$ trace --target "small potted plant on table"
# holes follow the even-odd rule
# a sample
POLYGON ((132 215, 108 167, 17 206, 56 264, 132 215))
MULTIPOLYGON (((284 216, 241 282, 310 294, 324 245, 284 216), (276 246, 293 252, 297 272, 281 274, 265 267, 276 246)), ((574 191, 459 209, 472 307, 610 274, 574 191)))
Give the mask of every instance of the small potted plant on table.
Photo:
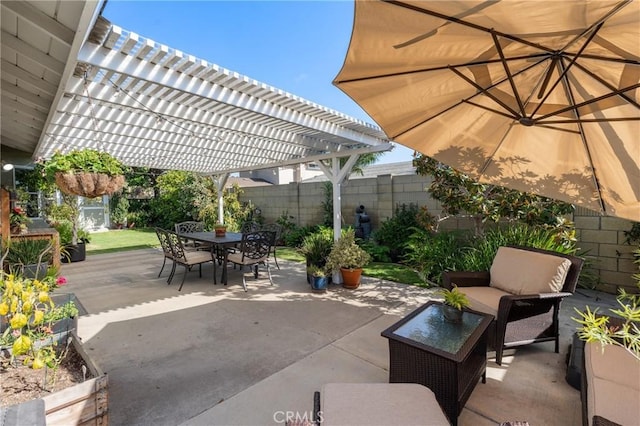
POLYGON ((343 287, 350 289, 356 289, 360 284, 360 280, 363 267, 368 264, 371 258, 369 254, 356 243, 355 238, 355 231, 352 229, 347 229, 343 231, 342 235, 334 245, 327 259, 327 268, 330 270, 340 270, 343 282, 343 287))
POLYGON ((226 234, 226 225, 222 223, 216 223, 214 226, 215 237, 224 237, 226 234))
POLYGON ((439 293, 444 297, 443 314, 445 321, 453 323, 458 323, 462 321, 463 308, 469 307, 470 303, 467 297, 463 292, 459 291, 458 287, 455 286, 450 289, 442 289, 439 293))

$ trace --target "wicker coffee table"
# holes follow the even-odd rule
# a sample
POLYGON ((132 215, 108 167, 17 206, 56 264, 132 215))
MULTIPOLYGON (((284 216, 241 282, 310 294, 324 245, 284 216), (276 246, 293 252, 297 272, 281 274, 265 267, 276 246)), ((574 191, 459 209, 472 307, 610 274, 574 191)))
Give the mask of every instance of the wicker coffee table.
POLYGON ((486 372, 487 330, 494 317, 475 311, 465 310, 461 323, 456 324, 445 322, 442 316, 442 304, 438 302, 429 302, 413 312, 381 333, 389 342, 390 364, 389 383, 418 383, 426 386, 434 392, 436 398, 453 425, 457 425, 457 419, 465 404, 479 380, 486 381, 486 372))

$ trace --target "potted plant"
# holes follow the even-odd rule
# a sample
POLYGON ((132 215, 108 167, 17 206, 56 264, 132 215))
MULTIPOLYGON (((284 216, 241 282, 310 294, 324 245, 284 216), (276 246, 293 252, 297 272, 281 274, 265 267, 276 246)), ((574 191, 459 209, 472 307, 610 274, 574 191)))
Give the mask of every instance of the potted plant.
POLYGON ((224 237, 226 234, 226 225, 222 223, 216 223, 214 226, 215 237, 224 237))
MULTIPOLYGON (((333 230, 323 227, 317 231, 306 236, 303 240, 301 245, 297 250, 305 257, 307 267, 314 266, 324 268, 326 264, 328 255, 329 255, 333 246, 333 230)), ((307 275, 307 282, 311 284, 312 277, 308 272, 307 275)))
POLYGON ((125 182, 124 175, 125 168, 123 164, 108 153, 90 149, 74 150, 67 153, 56 152, 49 160, 40 162, 44 178, 49 182, 55 182, 63 193, 93 198, 103 195, 110 195, 119 191, 123 188, 125 182))
POLYGON ((355 231, 352 229, 347 229, 343 231, 342 235, 334 245, 327 259, 327 268, 334 271, 339 269, 343 280, 343 287, 350 289, 354 289, 359 286, 362 269, 371 259, 370 255, 356 243, 355 236, 355 231))
MULTIPOLYGON (((580 326, 577 331, 578 337, 585 342, 599 342, 602 346, 613 345, 622 347, 640 361, 640 294, 631 294, 621 289, 617 297, 620 308, 609 310, 613 316, 600 314, 597 308, 592 312, 588 306, 584 312, 574 308, 579 315, 579 318, 573 318, 580 326)), ((640 266, 640 247, 634 251, 635 263, 640 266)), ((640 290, 640 271, 632 276, 637 282, 638 289, 640 290)))
POLYGON ((454 286, 450 289, 443 289, 439 292, 444 298, 442 310, 445 321, 456 323, 461 322, 464 308, 469 307, 470 303, 466 295, 459 290, 457 286, 454 286))
POLYGON ((80 227, 80 208, 78 202, 78 197, 73 195, 62 194, 62 204, 57 205, 53 205, 48 208, 47 215, 52 227, 53 227, 59 232, 62 255, 62 261, 67 263, 86 260, 86 244, 89 240, 89 233, 80 227))
POLYGON ((27 278, 42 278, 46 276, 52 256, 52 250, 53 246, 49 240, 39 239, 17 239, 15 238, 10 240, 7 247, 8 249, 5 257, 5 261, 11 272, 20 274, 27 278))
POLYGON ((21 234, 27 232, 27 224, 31 222, 31 221, 27 216, 25 211, 20 207, 17 206, 11 209, 10 216, 10 232, 13 234, 21 234))
POLYGON ((312 278, 310 283, 313 291, 320 292, 325 292, 328 286, 328 282, 327 271, 323 268, 316 265, 311 265, 307 267, 307 274, 312 278))

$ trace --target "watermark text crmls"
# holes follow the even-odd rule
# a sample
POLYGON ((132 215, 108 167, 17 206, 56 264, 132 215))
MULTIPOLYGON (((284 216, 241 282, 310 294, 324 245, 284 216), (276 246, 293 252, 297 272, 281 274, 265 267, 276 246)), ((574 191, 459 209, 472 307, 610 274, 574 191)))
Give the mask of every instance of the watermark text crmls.
POLYGON ((293 411, 294 410, 288 411, 283 410, 274 412, 273 416, 273 420, 277 423, 297 423, 295 422, 304 423, 315 424, 315 422, 322 423, 323 419, 321 411, 315 413, 312 411, 303 411, 305 412, 293 411))

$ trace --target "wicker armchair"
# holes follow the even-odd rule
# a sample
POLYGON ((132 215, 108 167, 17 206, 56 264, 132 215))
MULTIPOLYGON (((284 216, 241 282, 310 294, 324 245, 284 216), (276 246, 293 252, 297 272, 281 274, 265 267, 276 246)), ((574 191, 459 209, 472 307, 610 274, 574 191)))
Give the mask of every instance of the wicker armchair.
POLYGON ((584 261, 578 257, 545 250, 527 247, 501 247, 497 253, 490 271, 478 272, 444 272, 443 277, 443 287, 451 289, 455 284, 471 300, 471 308, 495 316, 489 330, 489 347, 496 350, 496 364, 501 365, 504 349, 538 342, 555 341, 555 352, 559 353, 559 310, 562 299, 574 293, 584 261))

